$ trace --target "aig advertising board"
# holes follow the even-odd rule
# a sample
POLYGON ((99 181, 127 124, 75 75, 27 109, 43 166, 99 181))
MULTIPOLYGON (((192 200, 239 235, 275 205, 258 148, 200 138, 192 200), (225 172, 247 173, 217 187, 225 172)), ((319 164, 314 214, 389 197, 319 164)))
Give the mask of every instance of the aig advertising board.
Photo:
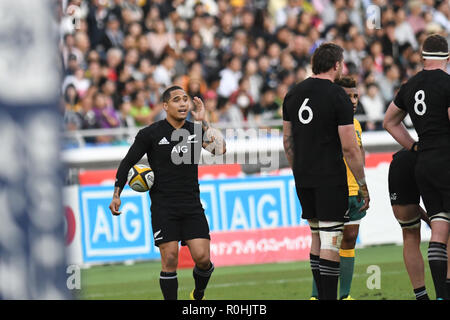
MULTIPOLYGON (((284 261, 306 259, 309 253, 310 240, 309 229, 306 222, 301 219, 301 208, 295 190, 294 182, 292 176, 278 176, 204 181, 200 181, 201 199, 211 231, 211 250, 216 265, 270 262, 268 260, 284 261)), ((120 216, 113 216, 108 207, 112 197, 113 186, 83 186, 78 189, 78 203, 71 205, 75 198, 72 191, 71 200, 67 199, 66 205, 79 213, 79 238, 81 254, 71 254, 76 263, 106 263, 130 260, 159 259, 159 251, 154 245, 153 234, 151 227, 150 198, 148 193, 137 193, 126 186, 121 196, 122 203, 120 216)), ((77 247, 76 243, 72 246, 77 247)))

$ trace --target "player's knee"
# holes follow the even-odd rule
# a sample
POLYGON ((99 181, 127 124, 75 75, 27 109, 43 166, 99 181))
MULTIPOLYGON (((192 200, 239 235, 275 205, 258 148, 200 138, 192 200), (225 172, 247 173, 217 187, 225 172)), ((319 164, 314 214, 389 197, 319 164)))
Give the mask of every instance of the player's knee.
POLYGON ((357 234, 353 237, 354 236, 344 234, 342 238, 341 244, 341 248, 344 249, 353 249, 355 246, 357 234))
POLYGON ((321 250, 331 250, 337 252, 339 252, 341 245, 343 234, 343 230, 344 224, 341 222, 325 222, 319 221, 319 233, 321 245, 321 250))
POLYGON ((211 261, 210 260, 209 250, 205 249, 198 249, 198 248, 193 252, 191 252, 192 260, 194 260, 195 264, 201 269, 207 269, 209 266, 211 261))
POLYGON ((161 257, 161 261, 163 268, 164 269, 173 270, 171 269, 176 269, 178 264, 178 256, 176 252, 169 252, 171 253, 167 253, 162 256, 161 257))
POLYGON ((193 259, 195 263, 199 268, 203 269, 207 269, 210 265, 210 256, 208 251, 206 250, 204 251, 196 254, 195 257, 193 255, 193 259))
POLYGON ((412 219, 406 220, 397 219, 397 220, 401 227, 403 231, 410 230, 415 231, 413 230, 418 229, 419 229, 421 225, 421 219, 420 215, 412 219))
POLYGON ((347 229, 343 234, 342 243, 350 244, 354 244, 355 243, 358 236, 358 229, 347 229))

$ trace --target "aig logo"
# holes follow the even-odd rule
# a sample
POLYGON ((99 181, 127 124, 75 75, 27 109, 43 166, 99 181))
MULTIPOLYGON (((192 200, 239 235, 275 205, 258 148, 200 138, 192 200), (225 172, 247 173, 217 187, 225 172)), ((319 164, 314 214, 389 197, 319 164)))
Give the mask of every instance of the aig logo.
POLYGON ((183 146, 177 145, 178 146, 174 146, 171 152, 172 153, 186 153, 188 152, 188 148, 187 146, 183 146))

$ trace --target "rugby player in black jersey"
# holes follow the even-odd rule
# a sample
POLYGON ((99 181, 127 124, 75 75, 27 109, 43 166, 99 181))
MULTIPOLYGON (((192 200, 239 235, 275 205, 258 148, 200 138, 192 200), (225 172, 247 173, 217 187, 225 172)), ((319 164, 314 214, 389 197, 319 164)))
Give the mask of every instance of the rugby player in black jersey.
POLYGON ((346 168, 344 161, 344 157, 360 188, 360 193, 365 202, 360 211, 368 209, 370 198, 365 180, 363 160, 356 137, 353 119, 353 105, 343 88, 333 82, 341 75, 343 63, 343 49, 335 44, 324 43, 314 53, 312 59, 312 68, 314 75, 298 84, 287 93, 283 105, 283 136, 284 148, 295 179, 297 193, 302 207, 302 217, 308 220, 312 234, 312 240, 310 256, 312 273, 318 289, 319 299, 337 299, 337 287, 340 270, 339 253, 344 225, 348 218, 348 192, 346 168))
POLYGON ((192 101, 195 108, 191 112, 195 123, 186 120, 189 111, 190 99, 184 90, 176 85, 165 90, 162 97, 164 109, 167 115, 165 119, 152 124, 140 130, 126 156, 121 162, 117 171, 115 187, 110 209, 113 215, 119 215, 121 202, 120 195, 126 183, 128 171, 146 154, 150 165, 154 173, 154 184, 150 190, 152 226, 155 244, 160 249, 162 269, 160 275, 160 286, 165 300, 177 300, 178 285, 177 272, 179 243, 187 245, 195 264, 193 275, 195 282, 195 288, 190 295, 191 299, 200 300, 204 298, 204 292, 210 277, 214 269, 214 265, 210 260, 210 242, 209 227, 200 200, 200 195, 198 179, 198 164, 202 147, 215 154, 225 154, 225 142, 219 131, 209 127, 208 123, 204 120, 205 110, 203 101, 195 96, 192 101))
POLYGON ((422 55, 425 67, 401 87, 393 102, 389 106, 383 123, 384 127, 404 148, 418 151, 418 157, 415 171, 417 183, 430 221, 432 233, 428 250, 428 259, 435 287, 437 299, 447 299, 446 279, 448 262, 447 247, 449 236, 450 208, 450 75, 446 73, 447 64, 449 59, 448 44, 445 38, 439 35, 430 35, 425 40, 422 47, 422 55), (409 114, 419 138, 418 143, 411 137, 401 121, 409 114))

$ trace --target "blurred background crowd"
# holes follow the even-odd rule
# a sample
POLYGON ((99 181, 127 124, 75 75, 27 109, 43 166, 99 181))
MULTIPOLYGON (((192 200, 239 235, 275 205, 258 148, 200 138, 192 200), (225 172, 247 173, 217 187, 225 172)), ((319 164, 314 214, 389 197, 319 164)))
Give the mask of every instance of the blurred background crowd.
MULTIPOLYGON (((450 1, 430 0, 378 0, 140 0, 66 0, 61 9, 60 46, 64 76, 61 90, 64 101, 64 121, 67 132, 85 129, 132 128, 148 125, 165 117, 161 101, 161 93, 171 84, 183 87, 190 96, 202 98, 206 107, 208 120, 217 126, 238 128, 249 124, 260 127, 267 127, 280 122, 282 103, 285 95, 292 86, 311 75, 310 59, 313 52, 322 42, 331 41, 344 47, 344 72, 357 80, 360 98, 357 114, 362 120, 363 130, 380 130, 384 113, 402 82, 421 70, 420 45, 429 33, 438 33, 447 37, 450 33, 450 1), (75 6, 77 10, 67 14, 67 8, 75 6), (367 16, 368 9, 373 15, 367 16)), ((84 138, 87 143, 124 143, 122 135, 102 135, 84 138)))

